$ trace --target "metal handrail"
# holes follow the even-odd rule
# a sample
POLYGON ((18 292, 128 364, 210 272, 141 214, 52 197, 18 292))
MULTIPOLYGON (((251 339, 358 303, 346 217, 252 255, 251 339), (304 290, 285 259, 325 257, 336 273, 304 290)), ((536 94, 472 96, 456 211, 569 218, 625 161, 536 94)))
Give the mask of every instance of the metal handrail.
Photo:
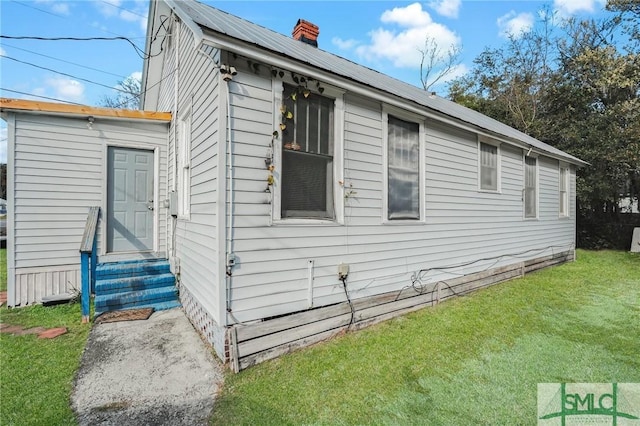
POLYGON ((93 205, 89 210, 80 247, 81 261, 81 296, 82 322, 85 323, 89 322, 90 304, 90 298, 95 289, 95 275, 97 259, 97 240, 96 235, 100 212, 100 207, 93 205))

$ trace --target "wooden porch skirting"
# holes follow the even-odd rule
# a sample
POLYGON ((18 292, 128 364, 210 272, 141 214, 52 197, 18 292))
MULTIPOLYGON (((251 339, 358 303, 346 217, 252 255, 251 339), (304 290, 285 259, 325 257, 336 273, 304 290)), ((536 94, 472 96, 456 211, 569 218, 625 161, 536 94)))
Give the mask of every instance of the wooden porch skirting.
POLYGON ((347 330, 357 330, 382 321, 430 306, 454 296, 464 294, 498 283, 522 276, 527 273, 555 265, 574 260, 575 256, 574 249, 563 252, 516 263, 426 285, 424 291, 420 293, 411 288, 353 300, 354 318, 351 322, 351 308, 346 302, 292 314, 248 325, 236 325, 229 327, 227 341, 230 346, 230 360, 233 368, 236 372, 262 362, 330 338, 347 330))

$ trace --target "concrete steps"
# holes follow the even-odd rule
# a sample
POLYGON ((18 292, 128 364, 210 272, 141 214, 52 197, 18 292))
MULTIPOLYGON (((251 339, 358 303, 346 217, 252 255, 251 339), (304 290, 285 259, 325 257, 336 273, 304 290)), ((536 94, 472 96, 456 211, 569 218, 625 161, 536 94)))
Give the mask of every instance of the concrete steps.
POLYGON ((146 260, 142 261, 129 261, 100 264, 96 266, 96 283, 94 304, 96 316, 109 311, 151 307, 157 310, 169 309, 180 306, 177 289, 175 285, 175 278, 170 272, 169 263, 165 260, 146 260))

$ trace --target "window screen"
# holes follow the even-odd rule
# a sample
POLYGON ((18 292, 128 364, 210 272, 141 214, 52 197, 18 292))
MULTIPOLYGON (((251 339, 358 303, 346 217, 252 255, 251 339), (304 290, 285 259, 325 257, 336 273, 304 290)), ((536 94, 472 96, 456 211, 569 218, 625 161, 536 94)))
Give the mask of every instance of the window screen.
POLYGON ((297 87, 285 84, 284 89, 285 108, 284 119, 285 128, 282 132, 283 155, 282 168, 281 217, 324 218, 330 219, 334 218, 333 199, 333 137, 334 131, 333 100, 311 92, 307 97, 297 87), (287 118, 289 112, 291 118, 287 118))
POLYGON ((480 188, 484 190, 489 190, 498 191, 498 157, 497 155, 498 147, 484 143, 480 143, 480 188))
POLYGON ((388 120, 388 219, 420 219, 419 168, 419 127, 418 123, 407 122, 389 115, 388 120))
POLYGON ((529 218, 533 218, 537 217, 537 170, 536 172, 537 162, 536 158, 530 157, 525 157, 525 217, 529 218))
POLYGON ((560 169, 559 195, 560 215, 563 216, 568 216, 569 209, 568 204, 568 190, 569 182, 568 184, 569 176, 568 169, 562 166, 560 169))

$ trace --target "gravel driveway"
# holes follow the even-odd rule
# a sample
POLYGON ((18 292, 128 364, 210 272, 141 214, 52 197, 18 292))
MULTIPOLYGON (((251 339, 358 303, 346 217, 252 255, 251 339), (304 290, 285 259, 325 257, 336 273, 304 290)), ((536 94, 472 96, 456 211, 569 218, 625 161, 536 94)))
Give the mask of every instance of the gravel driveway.
POLYGON ((74 385, 72 396, 72 404, 80 425, 204 425, 212 411, 215 395, 223 381, 222 366, 214 359, 211 349, 206 346, 188 320, 181 309, 155 312, 148 320, 119 322, 93 325, 74 385))

